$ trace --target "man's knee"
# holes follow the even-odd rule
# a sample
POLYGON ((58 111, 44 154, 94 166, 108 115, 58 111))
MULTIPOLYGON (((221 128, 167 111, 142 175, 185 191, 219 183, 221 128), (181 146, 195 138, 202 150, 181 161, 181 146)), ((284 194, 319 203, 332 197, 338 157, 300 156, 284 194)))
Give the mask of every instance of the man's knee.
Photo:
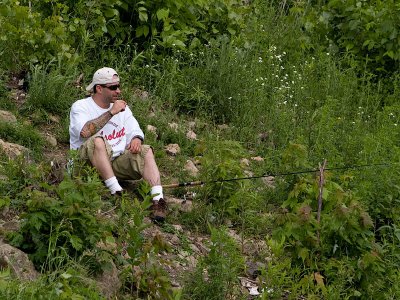
MULTIPOLYGON (((145 158, 154 158, 154 155, 152 147, 149 147, 144 149, 146 151, 145 158)), ((143 152, 143 149, 142 150, 143 152)))
POLYGON ((98 136, 96 137, 95 137, 93 141, 95 150, 98 149, 105 149, 106 147, 106 145, 103 137, 98 136))

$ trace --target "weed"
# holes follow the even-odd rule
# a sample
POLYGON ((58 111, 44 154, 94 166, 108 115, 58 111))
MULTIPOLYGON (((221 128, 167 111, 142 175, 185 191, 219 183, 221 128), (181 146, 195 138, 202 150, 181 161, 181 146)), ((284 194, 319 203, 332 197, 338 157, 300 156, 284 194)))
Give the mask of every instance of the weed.
POLYGON ((228 235, 224 229, 210 228, 211 238, 210 251, 208 255, 200 260, 192 276, 188 278, 188 281, 184 288, 183 295, 184 299, 230 299, 238 295, 237 276, 241 273, 244 268, 244 262, 237 245, 228 235))

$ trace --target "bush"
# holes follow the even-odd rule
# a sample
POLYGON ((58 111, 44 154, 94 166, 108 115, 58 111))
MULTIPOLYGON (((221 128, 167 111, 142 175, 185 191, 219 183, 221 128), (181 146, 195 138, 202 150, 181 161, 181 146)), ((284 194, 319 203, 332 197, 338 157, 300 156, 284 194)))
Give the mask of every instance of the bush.
POLYGON ((75 259, 80 258, 85 251, 96 250, 96 245, 111 229, 110 225, 98 215, 98 210, 103 204, 99 192, 103 187, 102 183, 95 174, 84 180, 80 178, 72 179, 67 175, 57 188, 42 184, 46 191, 25 189, 25 193, 27 210, 21 216, 22 221, 20 230, 11 237, 11 243, 29 254, 36 267, 46 270, 54 270, 67 262, 70 258, 75 259))
POLYGON ((354 64, 360 73, 367 71, 373 74, 383 77, 387 75, 393 75, 398 69, 400 58, 400 51, 397 46, 400 39, 400 35, 397 29, 400 25, 399 8, 395 1, 347 1, 342 0, 338 1, 329 1, 322 7, 315 5, 314 8, 317 12, 308 9, 308 17, 305 23, 305 27, 311 31, 319 33, 321 37, 327 37, 328 51, 336 52, 350 56, 349 62, 354 64))

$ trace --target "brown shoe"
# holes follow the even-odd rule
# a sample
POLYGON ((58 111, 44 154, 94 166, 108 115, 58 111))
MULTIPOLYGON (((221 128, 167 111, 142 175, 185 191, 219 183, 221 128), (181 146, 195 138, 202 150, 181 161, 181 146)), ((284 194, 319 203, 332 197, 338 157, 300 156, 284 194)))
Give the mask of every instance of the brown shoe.
POLYGON ((157 201, 153 200, 153 203, 151 207, 150 206, 151 212, 151 217, 153 221, 157 223, 161 223, 164 222, 167 212, 167 205, 166 201, 162 198, 161 199, 157 201))

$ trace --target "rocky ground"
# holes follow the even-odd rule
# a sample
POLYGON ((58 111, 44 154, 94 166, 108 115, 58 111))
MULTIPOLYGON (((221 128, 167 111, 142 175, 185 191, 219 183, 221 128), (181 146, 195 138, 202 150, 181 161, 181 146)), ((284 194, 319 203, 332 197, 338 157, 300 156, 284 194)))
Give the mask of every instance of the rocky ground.
MULTIPOLYGON (((160 253, 159 258, 166 262, 163 266, 170 276, 173 286, 178 288, 182 286, 184 275, 191 271, 195 268, 200 257, 207 255, 208 251, 209 236, 193 232, 187 228, 183 228, 181 224, 168 224, 169 231, 162 227, 152 224, 150 220, 145 221, 152 225, 144 231, 144 236, 149 239, 159 236, 169 245, 170 251, 160 253)), ((258 257, 261 253, 265 253, 267 247, 263 241, 241 238, 234 229, 230 229, 229 234, 237 243, 247 260, 247 268, 245 276, 238 278, 243 291, 243 295, 248 295, 251 299, 259 293, 257 282, 258 269, 263 265, 252 258, 258 257)), ((59 182, 63 175, 65 169, 68 144, 58 142, 54 131, 55 125, 59 125, 60 119, 56 116, 49 116, 49 121, 40 128, 46 143, 44 157, 52 166, 53 170, 54 182, 59 182)), ((40 275, 34 268, 27 255, 21 251, 5 243, 0 237, 0 268, 9 267, 13 274, 22 280, 34 280, 40 275)), ((119 272, 115 267, 97 279, 98 285, 106 296, 110 297, 120 285, 118 277, 119 272)), ((19 219, 18 215, 7 209, 0 212, 0 232, 19 230, 19 219)), ((13 77, 9 83, 9 89, 17 107, 22 107, 26 97, 21 78, 13 77)), ((29 150, 20 145, 11 143, 0 139, 0 146, 9 158, 13 160, 16 156, 23 155, 29 160, 29 150)), ((190 199, 179 199, 167 194, 169 209, 177 213, 192 210, 193 204, 190 199)), ((0 121, 12 123, 20 122, 10 111, 0 111, 0 121)), ((166 145, 165 151, 173 159, 180 150, 177 144, 166 145)), ((192 176, 196 176, 198 170, 193 160, 188 160, 185 167, 192 176)), ((196 139, 196 134, 190 129, 187 134, 187 139, 196 139)), ((271 185, 271 179, 266 179, 266 184, 271 185)), ((178 124, 170 123, 171 129, 178 124)), ((156 130, 148 126, 147 131, 156 130)), ((22 122, 30 122, 28 118, 22 122)), ((249 163, 243 160, 244 164, 249 163)))

